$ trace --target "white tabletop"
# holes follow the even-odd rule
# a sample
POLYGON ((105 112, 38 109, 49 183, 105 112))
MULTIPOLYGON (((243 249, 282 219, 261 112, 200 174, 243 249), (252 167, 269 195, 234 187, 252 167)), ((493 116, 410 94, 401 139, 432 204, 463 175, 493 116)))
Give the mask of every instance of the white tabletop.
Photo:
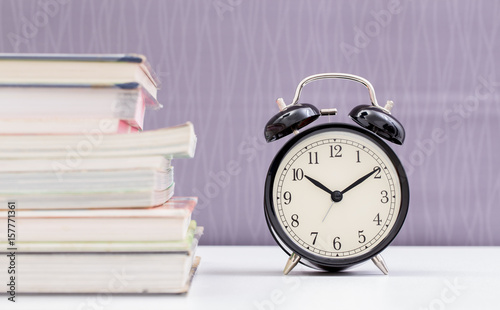
POLYGON ((0 309, 74 309, 78 310, 97 309, 143 310, 156 309, 260 309, 264 310, 285 309, 321 309, 325 308, 348 309, 500 309, 500 247, 390 247, 382 253, 389 268, 389 275, 385 276, 370 262, 341 273, 323 273, 298 265, 287 277, 281 274, 287 258, 278 246, 258 247, 227 246, 223 247, 201 246, 196 253, 203 258, 188 295, 173 296, 149 295, 57 295, 53 296, 19 295, 15 305, 6 301, 7 295, 0 295, 0 309))

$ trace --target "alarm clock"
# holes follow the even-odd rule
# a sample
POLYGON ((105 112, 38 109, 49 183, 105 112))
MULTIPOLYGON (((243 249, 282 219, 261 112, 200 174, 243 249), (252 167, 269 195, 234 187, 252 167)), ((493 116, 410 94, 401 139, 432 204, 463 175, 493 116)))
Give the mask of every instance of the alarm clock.
POLYGON ((310 76, 302 80, 297 87, 292 103, 288 107, 280 97, 277 101, 280 112, 269 120, 265 128, 265 138, 268 143, 294 133, 293 137, 281 148, 271 163, 265 181, 264 211, 269 230, 278 244, 290 256, 284 268, 284 274, 288 274, 299 262, 307 266, 328 271, 338 271, 371 259, 384 274, 388 274, 388 269, 380 253, 389 245, 399 232, 407 215, 409 202, 409 189, 407 177, 401 162, 386 141, 400 145, 404 143, 405 133, 403 126, 391 113, 394 102, 390 101, 383 107, 378 104, 374 89, 368 80, 355 75, 340 73, 324 73, 310 76), (368 88, 371 104, 357 106, 348 114, 356 125, 331 122, 312 127, 304 131, 298 131, 323 115, 336 115, 337 109, 318 109, 313 104, 299 103, 300 92, 307 83, 322 79, 345 79, 359 82, 368 88))

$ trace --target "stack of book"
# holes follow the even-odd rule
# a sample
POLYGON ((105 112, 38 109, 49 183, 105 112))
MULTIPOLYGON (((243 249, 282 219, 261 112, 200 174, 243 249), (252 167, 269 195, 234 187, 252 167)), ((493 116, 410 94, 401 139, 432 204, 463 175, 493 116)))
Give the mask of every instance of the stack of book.
POLYGON ((192 197, 175 197, 172 159, 194 157, 196 138, 192 123, 142 132, 145 108, 161 108, 156 98, 158 82, 144 57, 139 55, 0 55, 0 222, 4 233, 0 234, 0 270, 12 270, 7 275, 11 295, 18 293, 182 293, 187 291, 200 259, 194 253, 203 230, 190 218, 198 199, 192 197))

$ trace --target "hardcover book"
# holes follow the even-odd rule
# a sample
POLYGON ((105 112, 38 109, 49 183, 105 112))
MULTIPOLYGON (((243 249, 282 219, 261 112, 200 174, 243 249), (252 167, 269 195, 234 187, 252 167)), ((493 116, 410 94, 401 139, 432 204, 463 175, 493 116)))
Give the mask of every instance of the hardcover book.
POLYGON ((145 56, 136 54, 0 54, 0 84, 7 84, 95 84, 100 84, 104 85, 137 82, 156 98, 159 81, 145 56))

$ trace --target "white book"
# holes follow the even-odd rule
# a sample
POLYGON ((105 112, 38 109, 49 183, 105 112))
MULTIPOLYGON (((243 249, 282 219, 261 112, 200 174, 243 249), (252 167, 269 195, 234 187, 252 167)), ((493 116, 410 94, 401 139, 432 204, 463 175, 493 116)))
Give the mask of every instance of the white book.
POLYGON ((50 209, 77 209, 124 208, 140 208, 156 206, 162 204, 172 197, 174 193, 175 183, 173 183, 167 189, 159 191, 152 189, 147 189, 124 191, 120 190, 114 191, 87 192, 51 193, 26 193, 4 194, 0 194, 0 210, 7 208, 7 203, 11 201, 16 201, 20 207, 25 210, 50 209))
POLYGON ((163 156, 169 158, 180 158, 193 157, 196 145, 196 137, 192 123, 188 122, 182 125, 160 129, 127 134, 104 134, 97 129, 89 133, 73 135, 56 134, 52 135, 0 135, 0 159, 33 159, 37 158, 48 159, 53 158, 63 166, 65 160, 72 159, 78 160, 86 158, 103 157, 148 156, 163 156))
POLYGON ((90 85, 0 85, 0 134, 38 134, 79 133, 90 132, 97 129, 104 133, 121 133, 134 132, 142 129, 146 108, 159 109, 161 106, 153 96, 137 83, 129 83, 122 85, 114 85, 94 87, 90 85))
POLYGON ((119 191, 145 191, 149 190, 160 191, 166 190, 173 182, 173 166, 164 171, 149 169, 104 170, 84 171, 77 171, 67 172, 62 175, 58 175, 52 171, 50 172, 6 172, 0 174, 0 195, 4 195, 13 197, 19 194, 24 195, 28 194, 87 193, 95 193, 119 191))
POLYGON ((143 55, 133 54, 16 54, 0 54, 0 84, 67 84, 71 85, 78 84, 84 84, 103 85, 136 82, 143 86, 148 92, 156 98, 159 81, 150 66, 147 60, 143 55))
POLYGON ((151 156, 147 157, 87 158, 77 162, 65 162, 60 166, 57 161, 49 159, 9 160, 0 160, 0 201, 16 201, 22 210, 43 209, 67 209, 90 208, 123 208, 148 207, 162 204, 173 195, 174 187, 173 167, 169 166, 171 161, 161 156, 151 156))
POLYGON ((164 171, 171 166, 171 160, 161 156, 142 156, 140 157, 116 157, 98 158, 71 158, 67 160, 49 159, 41 159, 37 158, 33 159, 15 160, 0 160, 0 173, 17 172, 50 172, 59 173, 80 171, 81 172, 89 171, 112 170, 152 169, 157 170, 164 171))
POLYGON ((79 118, 58 119, 54 118, 38 119, 0 119, 0 134, 79 134, 87 132, 90 132, 95 129, 99 129, 103 134, 120 133, 132 133, 140 131, 142 128, 135 127, 123 120, 116 118, 97 119, 79 118))
MULTIPOLYGON (((170 293, 184 293, 188 291, 192 278, 200 260, 195 254, 199 239, 203 231, 202 227, 195 228, 191 226, 190 233, 180 245, 178 241, 171 245, 165 242, 160 245, 155 242, 133 243, 124 246, 116 242, 116 248, 121 249, 126 246, 127 251, 115 251, 115 244, 109 246, 105 249, 89 245, 83 250, 75 251, 72 244, 60 243, 57 247, 46 243, 37 244, 30 247, 25 245, 24 250, 19 249, 16 253, 16 264, 19 266, 16 271, 17 284, 15 293, 138 293, 142 294, 147 293, 165 294, 170 293), (46 246, 57 251, 45 251, 46 246)), ((4 251, 0 253, 0 267, 6 270, 9 262, 8 252, 4 251)), ((7 279, 1 282, 8 283, 7 279)))

